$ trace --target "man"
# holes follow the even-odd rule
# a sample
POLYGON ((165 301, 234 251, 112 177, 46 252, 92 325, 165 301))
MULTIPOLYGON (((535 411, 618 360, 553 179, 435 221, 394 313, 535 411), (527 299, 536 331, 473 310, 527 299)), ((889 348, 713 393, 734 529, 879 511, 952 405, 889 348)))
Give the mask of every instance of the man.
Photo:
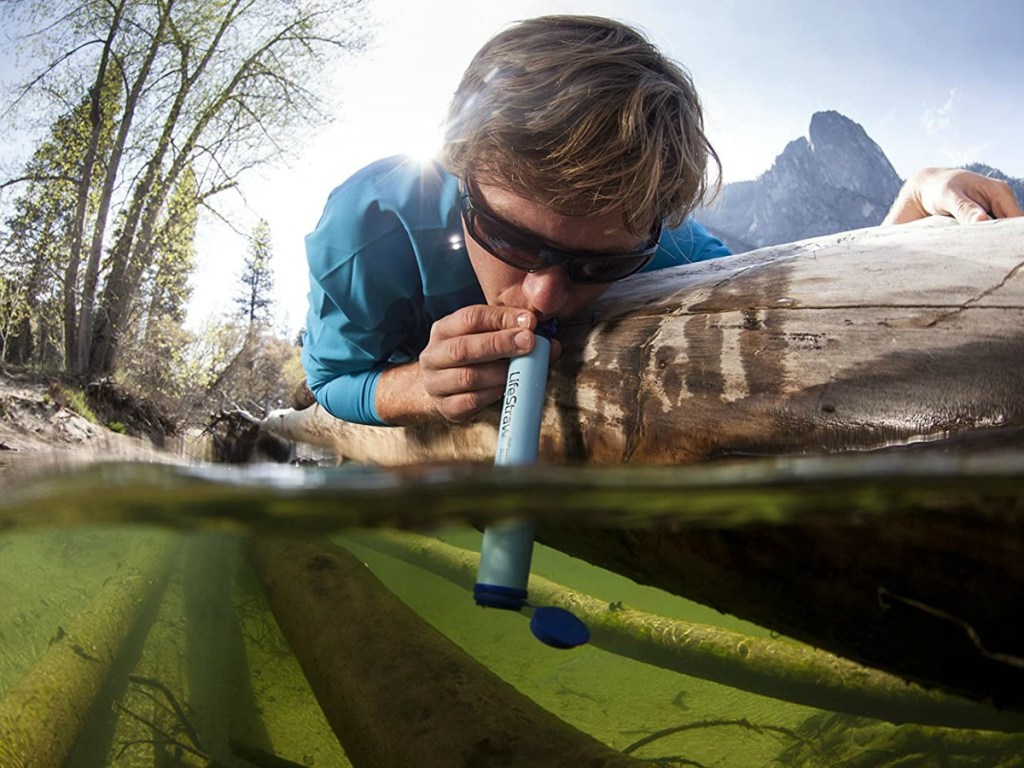
MULTIPOLYGON (((337 418, 368 424, 409 425, 437 419, 464 422, 502 397, 509 358, 532 350, 537 322, 575 316, 614 282, 633 273, 729 255, 727 249, 687 215, 712 191, 705 171, 719 161, 704 133, 700 101, 688 75, 629 26, 604 18, 555 16, 523 21, 498 34, 475 55, 449 107, 441 166, 392 157, 363 169, 333 192, 317 229, 306 239, 312 288, 303 357, 309 386, 317 400, 337 418)), ((932 214, 954 215, 962 221, 1022 214, 1007 186, 966 172, 928 169, 907 183, 886 221, 899 223, 932 214)))

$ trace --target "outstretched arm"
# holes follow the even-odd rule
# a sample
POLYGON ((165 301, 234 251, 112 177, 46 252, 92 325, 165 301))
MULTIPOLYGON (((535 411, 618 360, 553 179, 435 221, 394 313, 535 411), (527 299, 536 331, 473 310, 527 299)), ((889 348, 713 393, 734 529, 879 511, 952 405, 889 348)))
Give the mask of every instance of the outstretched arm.
POLYGON ((1024 216, 1024 212, 1008 183, 962 169, 926 168, 917 173, 904 184, 882 224, 901 224, 934 215, 949 216, 964 224, 992 219, 1024 216))

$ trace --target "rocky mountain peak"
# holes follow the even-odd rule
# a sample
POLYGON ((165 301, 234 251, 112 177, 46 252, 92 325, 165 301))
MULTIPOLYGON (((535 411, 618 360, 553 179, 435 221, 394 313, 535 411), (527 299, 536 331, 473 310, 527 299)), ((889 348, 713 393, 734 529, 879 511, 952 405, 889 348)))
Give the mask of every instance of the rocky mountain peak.
POLYGON ((824 179, 829 185, 857 192, 871 199, 893 199, 898 191, 901 183, 898 175, 880 147, 873 141, 859 124, 835 111, 817 112, 812 117, 809 130, 810 146, 824 179))
POLYGON ((738 251, 879 224, 899 190, 902 181, 881 149, 858 123, 835 111, 826 111, 813 114, 807 136, 790 141, 771 168, 754 181, 726 185, 718 205, 698 213, 699 219, 738 251))

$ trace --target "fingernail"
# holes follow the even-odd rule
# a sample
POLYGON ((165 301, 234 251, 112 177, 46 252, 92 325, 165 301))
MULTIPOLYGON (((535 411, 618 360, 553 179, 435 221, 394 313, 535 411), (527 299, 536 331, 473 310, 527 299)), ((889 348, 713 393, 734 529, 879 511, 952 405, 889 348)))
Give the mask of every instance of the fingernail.
POLYGON ((524 328, 528 328, 530 321, 530 316, 524 313, 517 316, 516 320, 517 326, 524 328))
POLYGON ((515 335, 514 342, 517 348, 524 351, 528 351, 531 347, 533 333, 525 332, 520 332, 515 335))

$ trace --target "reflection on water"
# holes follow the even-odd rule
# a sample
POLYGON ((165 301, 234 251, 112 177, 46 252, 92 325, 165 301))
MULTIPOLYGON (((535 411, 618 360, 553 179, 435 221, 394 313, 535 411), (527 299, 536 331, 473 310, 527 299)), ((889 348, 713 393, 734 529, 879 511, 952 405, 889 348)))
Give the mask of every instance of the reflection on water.
POLYGON ((1024 454, 983 457, 864 456, 849 460, 786 460, 668 469, 543 469, 515 472, 469 467, 437 467, 398 471, 345 468, 162 466, 139 463, 7 471, 0 508, 0 765, 113 766, 577 765, 585 752, 595 765, 812 766, 1024 766, 1024 737, 1013 734, 1014 721, 988 709, 969 729, 891 723, 794 704, 787 684, 800 670, 783 668, 766 683, 749 683, 757 643, 814 658, 813 651, 759 628, 538 545, 532 570, 568 594, 593 598, 610 626, 626 627, 573 652, 555 651, 535 642, 522 615, 477 608, 455 574, 416 558, 431 548, 390 529, 428 530, 438 552, 458 559, 480 549, 476 525, 517 512, 575 525, 622 529, 733 527, 849 513, 894 517, 922 506, 998 502, 1022 508, 1024 454), (678 644, 707 627, 739 642, 720 662, 737 667, 675 671, 654 659, 654 636, 628 622, 651 615, 669 622, 678 644), (350 552, 401 600, 393 603, 373 577, 348 564, 350 552), (401 756, 402 745, 416 744, 415 760, 401 756), (975 730, 989 716, 999 731, 975 730), (473 717, 465 720, 459 702, 471 704, 473 717), (410 550, 397 558, 396 539, 410 550))

